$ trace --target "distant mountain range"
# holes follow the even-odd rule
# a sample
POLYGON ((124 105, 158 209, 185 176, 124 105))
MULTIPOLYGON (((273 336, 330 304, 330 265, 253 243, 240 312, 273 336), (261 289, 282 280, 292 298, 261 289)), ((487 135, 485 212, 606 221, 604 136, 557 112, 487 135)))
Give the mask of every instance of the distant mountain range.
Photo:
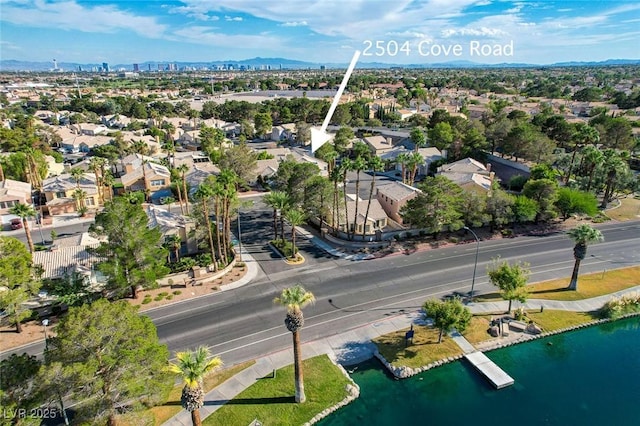
MULTIPOLYGON (((328 69, 346 68, 348 63, 328 63, 324 64, 294 60, 283 58, 263 58, 257 57, 251 59, 202 62, 188 62, 150 61, 138 63, 138 68, 141 72, 150 71, 166 70, 171 63, 178 70, 188 67, 199 69, 207 69, 231 66, 235 69, 269 69, 273 70, 284 69, 318 69, 322 66, 328 69)), ((549 64, 505 63, 495 64, 485 64, 468 61, 455 61, 439 63, 415 64, 399 64, 359 61, 358 68, 384 69, 397 68, 512 68, 535 67, 571 67, 594 66, 631 65, 640 65, 640 59, 610 59, 605 61, 593 62, 564 62, 549 64)), ((22 71, 40 72, 53 70, 53 62, 35 62, 12 60, 0 60, 0 72, 22 71)), ((81 64, 77 63, 59 62, 56 67, 64 71, 86 71, 99 70, 103 64, 99 63, 91 63, 81 64)), ((116 71, 120 70, 133 71, 133 64, 109 64, 110 71, 116 71)))

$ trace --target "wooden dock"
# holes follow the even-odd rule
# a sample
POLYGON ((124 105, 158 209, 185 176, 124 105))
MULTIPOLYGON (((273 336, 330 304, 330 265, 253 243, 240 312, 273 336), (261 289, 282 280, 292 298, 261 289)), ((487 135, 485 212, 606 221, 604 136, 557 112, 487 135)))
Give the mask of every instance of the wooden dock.
POLYGON ((492 361, 482 352, 477 351, 475 352, 465 354, 465 358, 480 372, 498 389, 500 389, 514 384, 514 379, 512 378, 492 361))

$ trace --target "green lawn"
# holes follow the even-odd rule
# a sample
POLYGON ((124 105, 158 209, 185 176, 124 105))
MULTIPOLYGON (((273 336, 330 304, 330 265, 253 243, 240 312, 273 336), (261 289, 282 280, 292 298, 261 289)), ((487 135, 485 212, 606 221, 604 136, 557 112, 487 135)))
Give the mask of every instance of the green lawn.
POLYGON ((545 309, 542 313, 538 311, 531 311, 526 313, 526 317, 542 328, 543 332, 547 332, 574 326, 590 322, 597 319, 597 315, 589 312, 576 312, 545 309))
MULTIPOLYGON (((578 281, 578 291, 567 290, 570 279, 569 277, 532 284, 527 287, 530 299, 559 300, 568 301, 585 299, 609 294, 635 286, 640 285, 640 266, 612 270, 604 272, 598 272, 590 274, 580 275, 578 281)), ((500 294, 496 292, 482 295, 475 298, 477 302, 501 300, 500 294)))
POLYGON ((278 370, 274 379, 269 375, 259 380, 204 420, 203 425, 249 425, 254 419, 258 419, 263 425, 300 425, 308 421, 316 415, 341 401, 348 395, 345 388, 350 382, 326 355, 322 355, 303 361, 304 382, 307 401, 302 404, 295 404, 294 399, 294 371, 293 364, 278 370))
POLYGON ((483 315, 473 315, 471 322, 465 331, 462 335, 472 344, 476 344, 483 341, 488 340, 492 338, 488 332, 490 321, 492 317, 496 317, 499 315, 491 314, 487 314, 483 315))
POLYGON ((462 350, 459 347, 452 339, 445 335, 441 343, 437 343, 439 331, 433 328, 421 326, 415 326, 414 331, 413 344, 405 348, 405 334, 408 328, 384 335, 378 337, 372 341, 377 347, 380 354, 390 363, 395 366, 404 366, 412 368, 416 368, 424 366, 436 361, 462 354, 462 350))

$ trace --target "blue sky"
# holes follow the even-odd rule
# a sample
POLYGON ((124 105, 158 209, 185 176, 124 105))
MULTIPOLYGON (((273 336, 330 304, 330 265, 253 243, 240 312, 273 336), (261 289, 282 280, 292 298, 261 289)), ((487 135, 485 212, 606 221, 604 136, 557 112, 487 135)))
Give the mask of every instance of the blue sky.
POLYGON ((520 62, 543 64, 564 61, 597 61, 615 58, 640 59, 640 1, 543 1, 461 0, 190 0, 178 1, 146 0, 121 1, 113 0, 0 0, 0 58, 30 61, 50 61, 54 58, 61 62, 128 64, 146 62, 237 60, 258 57, 280 57, 322 63, 347 63, 356 49, 369 53, 360 61, 412 64, 467 60, 483 63, 520 62))

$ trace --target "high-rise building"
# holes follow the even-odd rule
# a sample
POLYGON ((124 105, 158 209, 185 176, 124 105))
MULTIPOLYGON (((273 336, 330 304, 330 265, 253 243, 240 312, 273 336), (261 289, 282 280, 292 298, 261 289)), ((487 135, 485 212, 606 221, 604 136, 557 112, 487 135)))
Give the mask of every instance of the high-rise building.
POLYGON ((102 68, 103 72, 108 72, 106 73, 110 72, 109 66, 108 63, 104 62, 103 64, 102 62, 102 68))
POLYGON ((135 63, 137 64, 133 64, 133 71, 135 72, 139 72, 139 64, 135 63))

